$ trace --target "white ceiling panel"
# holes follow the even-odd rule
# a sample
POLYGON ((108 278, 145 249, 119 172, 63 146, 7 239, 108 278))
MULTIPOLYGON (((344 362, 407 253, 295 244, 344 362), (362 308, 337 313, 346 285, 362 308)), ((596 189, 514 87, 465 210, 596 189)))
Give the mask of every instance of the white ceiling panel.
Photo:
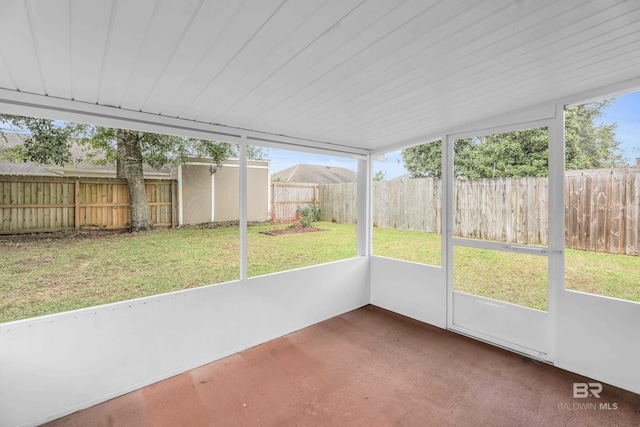
MULTIPOLYGON (((70 27, 57 30, 68 34, 69 42, 59 48, 63 50, 67 48, 70 52, 70 71, 71 91, 71 99, 86 102, 97 102, 100 85, 100 78, 104 65, 104 61, 110 39, 112 35, 111 26, 113 9, 117 6, 115 2, 107 1, 102 2, 86 1, 75 1, 69 0, 70 27)), ((33 2, 32 7, 37 9, 39 2, 33 2)), ((50 26, 57 27, 57 22, 50 22, 50 26)))
POLYGON ((208 119, 217 117, 226 108, 223 106, 237 97, 239 87, 246 87, 247 82, 241 82, 245 76, 253 72, 257 73, 260 80, 260 75, 268 74, 278 69, 295 48, 294 43, 303 43, 310 33, 306 25, 309 19, 322 3, 315 0, 301 0, 294 2, 288 2, 283 4, 232 60, 209 84, 187 108, 182 116, 200 119, 208 119), (204 105, 211 105, 211 99, 217 100, 208 111, 206 117, 198 117, 197 113, 201 111, 204 105))
POLYGON ((349 19, 355 19, 359 11, 355 11, 353 15, 346 17, 337 28, 335 35, 329 34, 331 41, 328 52, 324 51, 325 47, 319 52, 314 49, 309 51, 311 58, 310 64, 267 96, 260 96, 261 103, 259 111, 248 115, 256 117, 240 125, 249 127, 267 125, 273 122, 272 117, 277 114, 285 120, 291 120, 291 116, 284 116, 290 111, 299 111, 300 105, 312 102, 314 96, 322 95, 326 91, 331 94, 343 93, 334 86, 353 75, 368 70, 370 65, 376 68, 375 60, 396 55, 399 50, 418 35, 429 30, 432 24, 439 20, 446 19, 446 12, 454 15, 466 7, 459 2, 439 3, 423 1, 405 3, 406 7, 399 7, 390 11, 383 18, 376 21, 351 38, 344 37, 351 25, 349 19), (436 9, 441 7, 446 11, 439 15, 436 9), (427 19, 422 22, 419 18, 427 19), (338 32, 344 27, 344 31, 338 32))
POLYGON ((125 94, 130 86, 131 81, 134 77, 135 65, 139 62, 138 55, 142 50, 142 46, 149 28, 157 13, 159 6, 158 0, 118 1, 114 0, 112 7, 108 43, 105 49, 102 61, 101 74, 99 78, 99 88, 94 102, 104 105, 121 107, 125 94))
MULTIPOLYGON (((283 4, 283 0, 263 0, 257 2, 245 1, 239 10, 235 11, 224 24, 224 29, 217 37, 208 42, 210 48, 198 63, 196 67, 161 113, 169 116, 182 117, 184 112, 233 61, 256 36, 283 4)), ((243 72, 239 68, 236 72, 243 72)))
POLYGON ((149 93, 142 110, 157 113, 161 113, 172 100, 186 82, 193 79, 193 73, 214 45, 214 41, 218 39, 228 25, 232 22, 235 15, 242 8, 242 2, 235 0, 220 0, 215 2, 207 1, 202 4, 192 22, 163 72, 154 84, 154 88, 149 93))
MULTIPOLYGON (((475 25, 493 25, 486 20, 491 17, 496 18, 496 13, 500 6, 496 6, 496 10, 488 9, 484 4, 476 4, 475 7, 455 11, 455 23, 444 19, 448 15, 438 14, 439 21, 424 27, 430 30, 419 38, 389 54, 374 58, 375 62, 363 67, 359 62, 351 63, 344 73, 332 77, 330 84, 331 89, 321 88, 301 106, 295 106, 299 111, 298 117, 304 112, 309 117, 331 119, 331 126, 336 126, 338 121, 352 121, 364 115, 367 109, 386 110, 395 111, 395 105, 399 104, 405 97, 415 98, 415 89, 437 89, 439 85, 432 74, 442 68, 441 64, 449 64, 448 53, 458 49, 474 52, 473 43, 458 36, 462 30, 475 25), (337 114, 335 107, 338 103, 349 112, 349 117, 337 114), (439 58, 436 62, 424 58, 439 58)), ((272 113, 288 114, 292 109, 285 111, 275 108, 272 113)), ((306 127, 313 126, 313 123, 303 122, 298 125, 306 127)))
POLYGON ((126 109, 141 109, 149 95, 154 88, 154 84, 161 76, 178 49, 182 44, 184 38, 202 6, 203 0, 181 0, 179 1, 159 1, 154 14, 146 30, 142 44, 136 56, 134 65, 120 105, 126 109))
POLYGON ((16 91, 17 87, 6 65, 5 66, 5 61, 2 55, 2 53, 0 50, 0 87, 9 88, 16 91))
POLYGON ((52 0, 40 4, 34 1, 25 2, 30 22, 31 35, 34 41, 34 52, 36 53, 39 66, 39 72, 43 85, 44 91, 50 96, 65 98, 71 98, 70 59, 70 53, 68 47, 70 41, 68 31, 61 31, 57 28, 69 29, 69 9, 67 0, 52 0), (60 46, 66 47, 60 50, 60 46))
POLYGON ((11 80, 15 86, 13 89, 28 92, 46 94, 46 90, 41 79, 38 55, 39 50, 36 41, 32 36, 32 25, 25 2, 18 0, 9 0, 1 4, 0 23, 0 48, 6 69, 10 77, 0 77, 1 81, 11 80))
POLYGON ((520 109, 532 107, 602 87, 640 78, 640 2, 633 0, 324 0, 51 0, 5 0, 0 6, 0 89, 48 96, 55 107, 55 98, 80 101, 112 108, 114 118, 137 112, 192 122, 210 123, 366 149, 378 149, 520 109))
MULTIPOLYGON (((382 113, 388 110, 401 110, 400 106, 401 102, 412 102, 419 98, 430 100, 439 95, 442 81, 449 80, 459 88, 461 79, 469 82, 472 73, 479 73, 478 69, 487 68, 489 72, 476 78, 481 81, 494 75, 496 66, 502 58, 510 58, 509 52, 521 46, 514 36, 506 40, 509 46, 499 44, 500 31, 495 31, 489 41, 487 36, 470 41, 460 37, 464 28, 444 24, 437 28, 437 34, 430 37, 435 40, 433 44, 429 44, 422 40, 415 42, 405 50, 402 58, 391 62, 387 61, 381 62, 375 68, 371 67, 366 70, 381 70, 372 75, 358 74, 345 80, 336 98, 317 97, 306 105, 304 111, 312 111, 317 118, 323 120, 331 120, 333 126, 341 126, 344 121, 331 106, 331 102, 339 102, 356 116, 361 117, 377 112, 382 113), (426 56, 439 58, 437 63, 423 61, 426 56), (345 89, 352 84, 348 99, 344 95, 345 89), (463 60, 474 65, 463 67, 459 66, 463 60), (482 60, 488 56, 495 58, 489 63, 482 60), (486 52, 493 49, 494 53, 486 52)), ((499 14, 493 13, 484 17, 473 8, 464 12, 469 19, 469 26, 494 26, 498 29, 502 28, 495 19, 501 19, 499 14)), ((460 25, 461 19, 457 19, 456 23, 460 25)), ((523 49, 531 49, 530 45, 523 49)))
MULTIPOLYGON (((315 119, 317 113, 336 112, 336 105, 340 105, 340 120, 351 122, 361 116, 362 109, 349 109, 349 105, 359 93, 370 94, 388 85, 395 87, 388 95, 392 98, 393 105, 405 93, 412 93, 412 89, 405 86, 411 78, 412 68, 417 63, 432 71, 438 69, 438 65, 446 63, 443 57, 446 53, 461 48, 465 49, 470 40, 461 36, 462 32, 483 25, 492 28, 504 21, 504 14, 508 13, 509 7, 505 8, 503 2, 481 3, 469 8, 468 3, 454 2, 442 2, 418 14, 408 14, 405 21, 376 42, 358 52, 307 86, 302 91, 274 106, 265 114, 259 116, 260 122, 245 124, 245 126, 265 127, 272 123, 274 117, 282 117, 288 121, 315 119), (318 98, 329 100, 324 106, 324 111, 313 111, 307 115, 308 106, 313 106, 318 98), (391 70, 388 74, 376 80, 369 77, 373 74, 380 75, 381 70, 391 70), (359 82, 365 82, 359 89, 359 82)), ((437 81, 429 77, 425 70, 419 70, 420 85, 432 85, 437 81)), ((374 97, 367 103, 367 107, 376 107, 379 101, 374 97)), ((309 123, 298 124, 299 130, 308 129, 309 123)), ((323 130, 335 123, 329 122, 321 125, 323 130)), ((392 104, 387 113, 397 111, 392 104)))
MULTIPOLYGON (((227 106, 215 119, 220 122, 245 124, 242 118, 269 110, 269 104, 275 102, 270 98, 275 94, 276 98, 286 96, 286 92, 292 90, 295 86, 294 79, 304 80, 300 76, 311 69, 320 72, 318 66, 321 62, 328 63, 327 57, 347 48, 347 44, 351 44, 357 39, 361 39, 365 30, 376 24, 392 10, 405 5, 400 3, 395 5, 385 0, 378 0, 363 2, 334 1, 328 2, 291 36, 296 45, 289 45, 290 57, 282 61, 277 71, 267 74, 256 82, 242 86, 246 91, 242 97, 227 106), (336 2, 341 7, 336 7, 336 2), (349 39, 349 43, 343 41, 349 39)), ((394 23, 387 20, 388 26, 394 23)), ((258 73, 253 72, 252 77, 258 73)))

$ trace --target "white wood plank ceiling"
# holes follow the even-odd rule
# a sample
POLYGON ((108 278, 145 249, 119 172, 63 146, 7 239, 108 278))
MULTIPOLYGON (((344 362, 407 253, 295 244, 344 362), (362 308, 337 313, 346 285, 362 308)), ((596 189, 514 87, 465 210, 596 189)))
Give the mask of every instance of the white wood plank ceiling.
POLYGON ((129 110, 370 149, 376 149, 478 120, 546 102, 565 96, 640 77, 640 1, 608 0, 489 0, 485 1, 427 0, 110 0, 3 0, 0 4, 0 88, 113 107, 115 115, 129 110))

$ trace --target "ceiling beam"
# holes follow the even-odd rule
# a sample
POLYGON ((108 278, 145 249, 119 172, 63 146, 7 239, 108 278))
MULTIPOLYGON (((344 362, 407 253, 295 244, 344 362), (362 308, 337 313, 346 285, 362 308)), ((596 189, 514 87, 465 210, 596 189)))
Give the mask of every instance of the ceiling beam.
POLYGON ((156 133, 237 143, 241 143, 245 135, 248 144, 258 144, 265 147, 287 149, 358 158, 364 158, 369 154, 369 150, 322 141, 318 141, 268 133, 170 117, 87 103, 3 89, 0 89, 0 113, 27 116, 117 128, 121 128, 156 133))

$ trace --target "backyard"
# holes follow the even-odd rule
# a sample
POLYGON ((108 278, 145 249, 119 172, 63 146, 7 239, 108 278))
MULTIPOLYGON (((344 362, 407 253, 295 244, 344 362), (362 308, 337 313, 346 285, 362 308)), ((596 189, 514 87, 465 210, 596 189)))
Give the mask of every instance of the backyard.
MULTIPOLYGON (((236 226, 210 228, 158 229, 151 232, 87 237, 82 235, 57 238, 0 238, 0 322, 4 322, 239 279, 239 232, 236 226)), ((546 308, 545 262, 543 257, 536 257, 531 264, 522 262, 519 255, 456 247, 455 289, 542 309, 546 308), (502 282, 496 281, 497 276, 507 277, 502 282)), ((271 225, 250 226, 248 230, 248 273, 250 277, 349 258, 356 255, 356 226, 328 222, 319 222, 313 225, 328 231, 269 236, 259 232, 274 229, 271 225)), ((566 280, 568 288, 640 302, 640 257, 566 250, 566 280)), ((440 264, 440 236, 436 234, 374 227, 374 254, 383 256, 436 265, 440 264)))

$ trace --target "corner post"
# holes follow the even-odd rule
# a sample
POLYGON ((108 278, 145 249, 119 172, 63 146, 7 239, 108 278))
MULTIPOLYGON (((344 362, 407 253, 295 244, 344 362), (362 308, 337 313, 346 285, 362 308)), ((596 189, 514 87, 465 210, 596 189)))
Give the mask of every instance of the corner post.
POLYGON ((368 257, 371 255, 372 226, 371 219, 371 183, 372 177, 371 172, 372 168, 371 166, 372 160, 370 154, 365 160, 358 160, 357 185, 357 256, 368 257))
POLYGON ((247 266, 248 262, 248 256, 247 243, 248 243, 247 232, 247 160, 246 156, 247 152, 247 135, 243 133, 241 142, 239 144, 239 217, 240 239, 240 280, 246 280, 248 276, 248 270, 247 266))

